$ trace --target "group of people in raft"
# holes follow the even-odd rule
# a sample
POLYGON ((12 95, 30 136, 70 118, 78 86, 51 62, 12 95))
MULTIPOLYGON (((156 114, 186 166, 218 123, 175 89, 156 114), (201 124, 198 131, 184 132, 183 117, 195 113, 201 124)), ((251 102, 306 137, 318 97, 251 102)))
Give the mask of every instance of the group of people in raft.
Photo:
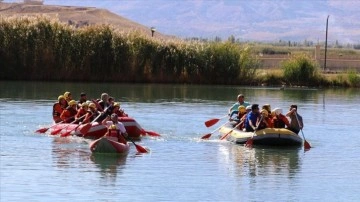
POLYGON ((251 132, 267 128, 286 128, 292 131, 297 134, 304 126, 302 117, 298 114, 297 109, 297 105, 291 105, 289 111, 284 115, 281 108, 276 108, 272 110, 270 105, 268 104, 263 105, 261 111, 258 104, 252 104, 252 105, 248 102, 244 101, 244 95, 240 93, 237 97, 237 101, 229 110, 230 121, 235 121, 234 127, 247 132, 251 132))
POLYGON ((109 139, 120 142, 127 143, 124 137, 128 136, 125 128, 123 124, 118 121, 118 117, 127 117, 128 115, 120 107, 120 103, 115 101, 113 97, 111 97, 106 93, 102 93, 100 99, 89 101, 87 97, 86 93, 81 93, 78 101, 74 100, 70 92, 65 92, 64 94, 58 96, 58 101, 54 103, 52 113, 53 119, 55 123, 70 123, 81 124, 97 122, 100 124, 106 125, 109 131, 104 135, 109 139))

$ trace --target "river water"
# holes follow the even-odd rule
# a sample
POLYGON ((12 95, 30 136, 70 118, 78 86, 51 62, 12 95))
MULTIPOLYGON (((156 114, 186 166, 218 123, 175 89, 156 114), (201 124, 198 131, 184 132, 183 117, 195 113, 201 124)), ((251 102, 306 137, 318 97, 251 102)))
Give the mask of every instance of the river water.
POLYGON ((360 162, 358 153, 360 148, 359 131, 360 127, 359 114, 360 89, 290 89, 225 86, 161 85, 91 83, 1 82, 0 105, 0 133, 0 201, 90 201, 280 201, 358 201, 360 197, 360 162), (51 115, 52 105, 59 95, 69 90, 77 100, 81 91, 87 92, 88 98, 98 98, 102 92, 107 92, 121 103, 122 108, 144 128, 161 134, 161 138, 145 137, 137 144, 147 147, 152 151, 148 154, 137 154, 133 144, 127 157, 121 157, 92 155, 88 147, 90 141, 75 137, 63 138, 34 133, 37 129, 51 125, 51 115), (304 152, 303 148, 254 148, 250 149, 224 141, 218 141, 218 134, 213 134, 210 140, 202 141, 200 137, 214 130, 227 120, 220 120, 214 127, 206 128, 204 122, 212 118, 219 118, 227 114, 227 109, 236 101, 237 93, 244 93, 248 102, 262 104, 270 103, 272 108, 279 107, 286 111, 291 104, 298 104, 298 112, 303 117, 305 127, 303 131, 306 139, 312 146, 311 150, 304 152))

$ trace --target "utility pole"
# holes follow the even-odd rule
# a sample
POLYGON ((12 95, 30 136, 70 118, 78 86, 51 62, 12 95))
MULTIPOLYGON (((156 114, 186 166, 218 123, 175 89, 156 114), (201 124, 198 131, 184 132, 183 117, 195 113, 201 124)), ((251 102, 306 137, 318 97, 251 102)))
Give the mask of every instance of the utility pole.
POLYGON ((155 33, 156 29, 155 27, 151 27, 150 29, 152 34, 152 38, 154 35, 154 31, 155 33))
POLYGON ((326 68, 327 54, 327 45, 328 31, 328 23, 329 15, 327 16, 326 27, 326 32, 325 47, 325 53, 324 66, 323 70, 325 73, 326 68))

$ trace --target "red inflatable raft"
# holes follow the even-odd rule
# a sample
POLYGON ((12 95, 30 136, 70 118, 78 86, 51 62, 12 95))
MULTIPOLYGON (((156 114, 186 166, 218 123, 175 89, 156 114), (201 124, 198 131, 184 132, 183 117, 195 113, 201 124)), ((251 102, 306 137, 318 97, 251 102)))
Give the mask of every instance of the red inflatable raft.
POLYGON ((107 153, 120 154, 124 154, 124 155, 128 154, 130 147, 128 143, 126 143, 126 144, 115 141, 112 140, 105 137, 102 137, 94 141, 90 144, 90 148, 91 152, 96 153, 107 153))
MULTIPOLYGON (((81 134, 80 131, 82 127, 82 125, 78 127, 74 132, 74 129, 79 125, 77 124, 56 124, 58 125, 51 127, 52 131, 59 130, 57 129, 62 129, 62 130, 60 134, 63 134, 67 132, 72 131, 71 135, 76 135, 82 137, 90 139, 97 139, 103 136, 107 131, 107 130, 106 126, 99 124, 96 122, 91 124, 91 127, 86 134, 81 134)), ((141 135, 145 135, 145 132, 143 128, 137 123, 135 119, 128 117, 119 117, 119 121, 123 123, 125 127, 129 137, 134 140, 140 140, 141 136, 141 135)))

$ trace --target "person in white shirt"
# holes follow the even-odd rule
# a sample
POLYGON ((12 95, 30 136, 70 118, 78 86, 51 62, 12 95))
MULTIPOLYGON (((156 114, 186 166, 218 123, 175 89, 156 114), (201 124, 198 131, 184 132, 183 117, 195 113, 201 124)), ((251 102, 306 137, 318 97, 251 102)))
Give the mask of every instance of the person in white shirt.
POLYGON ((105 136, 109 139, 120 142, 126 144, 127 141, 125 139, 128 135, 124 126, 121 122, 118 121, 118 115, 116 114, 111 114, 113 115, 109 116, 102 121, 102 124, 107 126, 108 130, 107 134, 105 136))

